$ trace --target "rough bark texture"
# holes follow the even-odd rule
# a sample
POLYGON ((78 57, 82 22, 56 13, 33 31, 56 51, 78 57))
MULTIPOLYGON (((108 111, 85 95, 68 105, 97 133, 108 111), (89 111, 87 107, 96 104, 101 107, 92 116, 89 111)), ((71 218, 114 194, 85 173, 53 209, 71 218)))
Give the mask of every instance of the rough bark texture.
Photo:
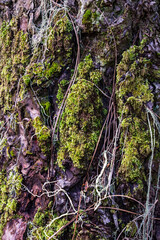
POLYGON ((159 145, 160 123, 159 117, 160 113, 160 8, 159 1, 143 0, 139 1, 107 0, 64 0, 60 1, 38 0, 0 0, 0 239, 4 240, 37 239, 89 240, 94 239, 100 240, 107 239, 155 239, 160 240, 160 205, 159 199, 160 155, 159 145))

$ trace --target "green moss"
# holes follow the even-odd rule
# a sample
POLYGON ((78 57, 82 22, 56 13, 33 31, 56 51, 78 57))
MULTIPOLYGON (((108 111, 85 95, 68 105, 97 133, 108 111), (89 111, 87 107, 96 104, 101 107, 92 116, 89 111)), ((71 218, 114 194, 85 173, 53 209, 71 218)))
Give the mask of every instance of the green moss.
POLYGON ((90 72, 93 67, 93 61, 90 54, 86 56, 84 60, 85 61, 80 62, 79 66, 78 67, 78 74, 80 78, 88 78, 90 72))
POLYGON ((11 157, 15 157, 15 153, 12 149, 10 152, 11 157))
POLYGON ((45 226, 45 224, 49 217, 48 211, 44 212, 41 210, 41 209, 40 207, 34 217, 33 222, 36 226, 40 226, 41 227, 45 226))
POLYGON ((101 80, 102 76, 102 75, 99 70, 94 70, 96 71, 91 71, 90 74, 90 78, 91 82, 92 82, 97 85, 98 85, 100 80, 101 80))
MULTIPOLYGON (((114 25, 114 24, 108 26, 106 31, 103 31, 103 27, 105 27, 106 23, 106 19, 102 15, 97 17, 97 19, 95 22, 99 22, 99 26, 97 25, 97 31, 101 31, 96 35, 96 42, 95 40, 95 36, 90 35, 92 36, 89 38, 89 49, 95 57, 95 61, 100 64, 101 69, 105 74, 106 70, 110 67, 114 68, 115 60, 115 54, 116 48, 118 52, 118 56, 122 56, 121 55, 132 43, 133 38, 132 36, 132 32, 130 28, 131 24, 131 16, 127 16, 129 15, 129 10, 126 11, 128 12, 124 12, 120 17, 124 20, 119 23, 114 25), (99 28, 103 25, 102 29, 99 28)), ((91 27, 90 25, 86 31, 90 31, 92 32, 96 29, 94 26, 94 21, 93 21, 91 27)), ((104 10, 107 11, 107 9, 104 10)), ((85 27, 86 29, 86 24, 85 27)))
POLYGON ((25 81, 26 86, 29 86, 31 82, 32 86, 33 85, 35 84, 39 86, 40 85, 45 83, 46 84, 48 80, 49 80, 58 76, 58 75, 61 71, 61 66, 56 62, 48 62, 50 63, 45 62, 44 64, 40 63, 30 63, 27 67, 25 74, 23 77, 24 83, 25 81))
POLYGON ((87 9, 84 14, 84 16, 83 14, 82 24, 86 24, 87 25, 92 23, 91 17, 92 15, 92 13, 90 9, 87 9))
MULTIPOLYGON (((14 93, 17 89, 16 87, 19 81, 20 81, 20 77, 24 74, 25 70, 26 67, 29 61, 29 53, 28 34, 18 30, 17 25, 18 24, 16 21, 12 20, 13 21, 1 23, 3 24, 2 25, 0 29, 0 60, 1 58, 0 67, 0 82, 1 86, 0 93, 0 106, 3 110, 4 114, 7 111, 12 111, 13 109, 14 103, 15 105, 14 93)), ((22 82, 19 86, 19 90, 20 92, 23 87, 22 82)), ((19 95, 18 101, 22 101, 21 100, 19 95)))
POLYGON ((93 82, 93 83, 98 85, 101 79, 102 79, 102 75, 100 71, 101 70, 95 69, 94 68, 93 61, 91 55, 92 54, 90 54, 86 56, 83 61, 80 62, 78 68, 78 78, 82 78, 87 80, 93 82))
POLYGON ((156 70, 153 70, 155 77, 156 78, 160 79, 160 68, 156 70))
POLYGON ((32 83, 37 83, 37 85, 39 85, 46 79, 44 79, 45 77, 44 72, 44 68, 43 64, 39 63, 33 63, 29 65, 28 64, 24 77, 23 75, 24 84, 25 82, 26 86, 29 86, 31 82, 32 81, 34 82, 32 83))
POLYGON ((61 66, 59 66, 59 64, 55 62, 54 62, 51 64, 49 63, 46 68, 45 72, 45 76, 47 79, 51 77, 56 76, 56 74, 61 72, 61 66))
POLYGON ((102 102, 98 91, 92 82, 97 82, 101 75, 95 69, 95 73, 93 70, 93 62, 90 55, 89 55, 79 64, 77 81, 72 87, 67 99, 66 106, 62 118, 60 125, 60 147, 58 153, 58 163, 61 168, 62 166, 62 161, 67 158, 70 158, 73 162, 74 166, 81 169, 85 169, 89 162, 93 153, 98 138, 101 125, 102 113, 101 115, 102 107, 102 102), (91 77, 90 76, 90 71, 92 72, 91 77), (88 79, 88 81, 85 80, 88 79))
POLYGON ((129 222, 126 227, 126 228, 125 232, 128 237, 134 237, 137 231, 138 230, 136 225, 135 222, 129 222))
POLYGON ((57 102, 58 106, 60 106, 63 100, 65 93, 67 89, 67 87, 69 83, 69 81, 64 79, 62 80, 61 81, 58 85, 58 91, 56 96, 57 98, 57 102))
MULTIPOLYGON (((42 211, 40 207, 34 217, 32 224, 30 224, 30 235, 38 240, 45 239, 43 240, 48 239, 48 237, 53 235, 56 232, 63 226, 68 222, 65 218, 61 218, 54 221, 52 220, 58 216, 55 213, 54 215, 52 214, 50 209, 43 210, 42 211), (53 222, 51 225, 50 222, 53 221, 53 222), (47 226, 48 224, 48 228, 47 226)), ((64 229, 57 234, 56 239, 60 239, 64 238, 65 234, 64 236, 65 229, 64 229)))
POLYGON ((71 23, 65 12, 62 10, 63 11, 59 11, 59 12, 54 19, 54 23, 55 23, 54 27, 49 29, 49 34, 47 43, 48 45, 48 49, 53 56, 52 55, 53 60, 56 59, 57 59, 60 65, 63 66, 67 63, 67 64, 71 62, 72 48, 72 43, 71 45, 72 39, 72 34, 73 28, 71 23))
MULTIPOLYGON (((147 102, 152 101, 153 103, 153 95, 149 88, 148 79, 152 79, 152 69, 150 61, 143 56, 144 51, 142 45, 138 46, 133 46, 128 50, 123 53, 123 57, 117 68, 117 88, 116 92, 119 115, 124 118, 121 125, 121 137, 120 141, 123 151, 123 155, 120 170, 119 168, 120 179, 128 183, 138 183, 138 187, 136 187, 135 191, 139 190, 143 191, 143 182, 146 180, 144 166, 144 161, 148 159, 151 153, 151 149, 150 134, 148 124, 146 111, 144 106, 147 102)), ((146 42, 142 42, 143 46, 146 42)))
POLYGON ((50 131, 47 127, 47 126, 44 125, 41 120, 40 117, 36 117, 33 121, 33 126, 35 130, 35 133, 37 137, 39 144, 41 148, 42 152, 47 153, 50 149, 49 150, 50 135, 50 131))
POLYGON ((23 76, 23 80, 27 88, 32 87, 32 90, 34 90, 40 102, 45 110, 46 115, 49 109, 49 102, 44 104, 44 99, 48 93, 48 89, 53 86, 53 84, 57 85, 57 81, 61 74, 63 69, 69 69, 68 65, 71 64, 72 54, 72 50, 73 28, 71 23, 65 11, 59 10, 55 16, 52 23, 47 30, 47 36, 42 39, 42 43, 37 46, 34 50, 31 57, 30 62, 26 68, 25 74, 23 76))
POLYGON ((15 167, 14 169, 10 171, 8 177, 5 171, 0 172, 0 237, 2 236, 5 225, 10 219, 12 219, 16 211, 17 205, 17 198, 19 197, 20 193, 22 180, 22 176, 18 173, 18 169, 15 167))
POLYGON ((93 8, 94 9, 88 9, 84 12, 82 20, 82 23, 85 28, 84 31, 89 32, 98 31, 99 33, 100 29, 100 14, 97 10, 93 8))
POLYGON ((45 114, 49 116, 50 112, 51 103, 47 100, 49 99, 44 99, 41 101, 41 105, 43 108, 43 112, 44 110, 45 114))

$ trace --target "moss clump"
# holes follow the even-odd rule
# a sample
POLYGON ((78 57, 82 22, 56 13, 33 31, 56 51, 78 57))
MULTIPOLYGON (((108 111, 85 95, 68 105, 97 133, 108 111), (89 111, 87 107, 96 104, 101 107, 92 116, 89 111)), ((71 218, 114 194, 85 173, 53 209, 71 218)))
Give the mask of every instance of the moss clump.
POLYGON ((100 25, 100 13, 93 8, 94 9, 88 9, 84 12, 82 20, 82 23, 85 28, 84 31, 89 32, 97 31, 99 32, 101 28, 100 25))
POLYGON ((61 67, 57 62, 53 62, 51 65, 50 63, 46 65, 45 76, 48 80, 50 77, 56 76, 54 77, 56 77, 58 73, 62 72, 61 71, 61 67))
POLYGON ((72 87, 66 103, 66 106, 62 118, 60 125, 60 147, 58 153, 58 163, 61 168, 62 166, 62 160, 69 158, 73 161, 74 166, 81 169, 85 169, 89 162, 93 153, 98 138, 101 125, 101 121, 102 117, 101 113, 102 109, 102 102, 98 91, 94 85, 91 81, 97 81, 98 75, 100 81, 100 75, 96 70, 94 75, 93 64, 90 54, 84 60, 79 66, 78 71, 78 76, 77 81, 72 87), (91 79, 90 74, 92 77, 91 79))
POLYGON ((16 167, 11 171, 9 172, 8 177, 5 171, 0 172, 0 238, 2 237, 3 231, 4 228, 6 223, 13 217, 16 211, 17 203, 17 199, 20 193, 22 180, 22 176, 18 173, 18 169, 16 167))
POLYGON ((44 84, 46 85, 51 78, 57 77, 57 75, 61 72, 61 68, 57 62, 47 63, 46 61, 44 64, 40 63, 30 63, 27 67, 25 74, 23 77, 24 82, 28 87, 30 84, 35 85, 35 84, 38 86, 44 84))
MULTIPOLYGON (((29 53, 28 34, 18 30, 17 24, 19 24, 14 20, 9 21, 11 22, 3 22, 1 27, 0 30, 0 60, 1 58, 0 65, 0 86, 1 84, 0 93, 0 106, 4 113, 7 111, 9 111, 13 110, 13 107, 15 103, 15 98, 14 94, 17 89, 17 85, 20 80, 20 77, 24 74, 25 68, 29 61, 29 53)), ((23 84, 21 83, 19 87, 19 92, 21 92, 23 88, 23 84)), ((20 95, 19 94, 17 101, 18 101, 22 100, 20 95)))
POLYGON ((135 222, 129 222, 126 227, 126 228, 125 232, 128 237, 134 237, 137 231, 138 230, 136 225, 135 222))
POLYGON ((25 74, 22 77, 27 89, 31 87, 34 94, 41 104, 42 108, 42 114, 48 115, 50 106, 50 102, 43 100, 46 99, 46 95, 50 94, 49 98, 51 99, 53 95, 52 96, 53 85, 55 90, 58 84, 58 80, 62 74, 62 69, 64 72, 66 68, 69 73, 69 69, 68 65, 71 64, 72 54, 72 50, 73 30, 71 22, 67 16, 65 11, 61 10, 56 14, 51 22, 50 26, 45 30, 46 34, 42 38, 41 44, 35 44, 30 61, 26 68, 25 74))
MULTIPOLYGON (((68 222, 65 218, 58 219, 54 221, 52 220, 58 216, 55 214, 53 215, 49 209, 43 210, 42 211, 40 207, 34 217, 32 224, 30 224, 29 228, 31 237, 38 239, 36 240, 46 239, 51 236, 56 232, 63 226, 68 222), (51 225, 50 222, 53 221, 53 222, 51 225), (47 226, 48 224, 48 228, 47 226)), ((64 239, 65 233, 65 229, 61 231, 56 235, 56 239, 64 239)))
MULTIPOLYGON (((131 28, 132 22, 131 24, 132 18, 129 14, 130 10, 128 9, 122 14, 121 12, 121 17, 122 21, 119 21, 115 24, 107 24, 106 19, 107 21, 107 14, 109 14, 108 17, 112 15, 113 10, 108 10, 110 9, 109 5, 105 10, 105 17, 101 14, 102 15, 98 16, 96 22, 98 23, 99 21, 99 28, 97 24, 97 29, 96 42, 95 39, 95 35, 91 35, 89 39, 89 49, 95 57, 95 61, 100 65, 101 70, 105 73, 108 69, 112 67, 114 68, 115 58, 115 51, 117 47, 117 49, 118 59, 121 55, 132 43, 133 38, 131 28), (106 24, 108 25, 106 29, 106 24), (106 30, 104 31, 105 28, 106 30)), ((94 27, 94 25, 92 22, 92 27, 90 27, 85 31, 93 31, 94 27)), ((102 11, 98 11, 101 13, 104 11, 103 9, 102 11)), ((100 4, 101 5, 102 4, 103 6, 102 0, 100 4)), ((111 3, 111 8, 113 9, 113 7, 111 3)))
POLYGON ((34 217, 33 222, 38 228, 38 226, 41 227, 45 226, 45 223, 48 221, 49 217, 49 212, 47 211, 42 211, 40 207, 37 211, 37 212, 34 217))
POLYGON ((121 137, 120 141, 123 151, 123 155, 121 165, 119 171, 121 178, 126 182, 135 183, 139 184, 137 190, 143 190, 143 183, 146 179, 143 165, 144 161, 150 156, 151 152, 151 148, 150 135, 145 107, 146 102, 153 101, 153 95, 150 90, 149 87, 148 79, 151 79, 150 73, 150 69, 151 65, 149 60, 144 57, 143 47, 141 46, 133 46, 128 50, 123 53, 123 57, 120 63, 117 68, 117 101, 119 114, 123 117, 121 132, 121 137))
POLYGON ((69 81, 64 79, 62 80, 61 81, 58 85, 58 91, 56 96, 57 98, 57 102, 58 106, 60 106, 63 100, 65 93, 66 89, 67 91, 67 87, 69 83, 69 81))
POLYGON ((47 153, 50 149, 47 148, 49 148, 50 136, 50 131, 47 127, 47 126, 44 125, 41 120, 40 117, 36 117, 33 121, 33 126, 35 130, 35 134, 36 134, 39 144, 39 146, 40 146, 43 153, 47 153))
MULTIPOLYGON (((99 70, 94 69, 93 62, 90 54, 85 57, 84 61, 80 62, 79 66, 78 67, 78 78, 88 79, 90 82, 95 84, 98 85, 100 80, 102 77, 102 75, 99 70)), ((65 79, 62 79, 60 83, 58 85, 57 100, 58 105, 60 106, 61 104, 69 83, 69 81, 65 79)))
POLYGON ((89 55, 88 54, 82 62, 81 61, 78 67, 78 79, 81 79, 82 78, 94 83, 98 85, 101 79, 102 79, 102 75, 100 71, 98 69, 94 69, 93 61, 90 54, 89 55))
POLYGON ((52 58, 54 62, 55 58, 61 66, 71 63, 72 47, 72 34, 73 28, 71 23, 65 12, 62 10, 63 11, 59 11, 59 12, 54 19, 54 26, 49 29, 49 34, 47 43, 49 52, 52 54, 53 52, 52 58))
POLYGON ((90 54, 86 56, 84 60, 85 61, 80 62, 79 66, 78 67, 78 76, 81 78, 88 78, 89 76, 90 71, 93 69, 93 61, 90 54))
POLYGON ((26 85, 29 86, 30 82, 33 81, 33 83, 37 83, 37 85, 40 85, 42 82, 43 81, 45 80, 44 69, 44 65, 40 63, 33 63, 29 65, 28 64, 24 77, 23 75, 23 79, 26 85))
POLYGON ((41 101, 41 105, 43 109, 42 108, 42 112, 46 113, 44 114, 48 116, 49 116, 50 112, 51 104, 48 100, 49 99, 45 98, 41 101))
POLYGON ((92 22, 91 18, 92 14, 92 13, 90 9, 87 9, 84 14, 83 16, 82 23, 83 24, 91 24, 92 22))

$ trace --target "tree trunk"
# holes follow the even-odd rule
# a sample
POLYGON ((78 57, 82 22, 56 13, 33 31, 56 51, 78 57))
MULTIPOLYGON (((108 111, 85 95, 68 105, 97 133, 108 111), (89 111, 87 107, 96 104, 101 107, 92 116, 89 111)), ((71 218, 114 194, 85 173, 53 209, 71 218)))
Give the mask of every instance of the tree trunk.
POLYGON ((149 240, 155 239, 160 240, 160 204, 159 199, 160 157, 159 143, 160 127, 160 54, 160 6, 159 1, 144 0, 140 1, 108 0, 40 0, 0 0, 0 179, 0 239, 5 240, 39 239, 80 240, 126 239, 149 240))

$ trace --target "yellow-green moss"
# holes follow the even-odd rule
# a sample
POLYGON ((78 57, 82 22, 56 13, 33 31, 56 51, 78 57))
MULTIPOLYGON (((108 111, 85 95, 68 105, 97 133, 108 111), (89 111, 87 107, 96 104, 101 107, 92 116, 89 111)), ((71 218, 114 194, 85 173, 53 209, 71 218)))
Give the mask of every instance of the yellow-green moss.
POLYGON ((30 63, 27 67, 25 74, 23 77, 24 83, 25 81, 26 86, 29 86, 30 84, 34 85, 35 84, 39 86, 40 85, 45 83, 46 84, 49 79, 52 78, 57 77, 57 74, 59 74, 61 70, 61 68, 57 62, 47 63, 47 60, 44 64, 40 63, 30 63))
POLYGON ((74 166, 81 169, 85 169, 91 159, 96 143, 98 139, 100 129, 102 120, 102 102, 98 91, 92 82, 100 80, 101 76, 99 72, 93 69, 93 62, 89 54, 80 64, 78 70, 78 77, 76 83, 72 87, 67 99, 66 106, 62 118, 60 125, 60 147, 58 153, 58 163, 62 168, 62 160, 69 158, 73 161, 74 166))
MULTIPOLYGON (((57 217, 57 215, 52 213, 50 209, 43 210, 42 211, 40 207, 34 217, 33 221, 30 225, 29 227, 30 229, 30 235, 38 240, 44 239, 44 240, 48 239, 46 235, 51 236, 56 232, 63 226, 68 222, 65 218, 61 218, 56 220, 48 227, 46 227, 53 219, 57 217)), ((64 229, 57 234, 56 239, 62 239, 64 236, 65 229, 64 229)), ((29 237, 28 239, 30 239, 29 237)))
POLYGON ((58 76, 56 74, 60 73, 61 69, 61 67, 58 63, 54 62, 51 64, 50 63, 46 66, 45 75, 45 76, 47 79, 53 76, 57 77, 55 76, 58 76))
POLYGON ((84 30, 87 32, 98 31, 100 31, 101 27, 100 26, 100 13, 95 9, 88 9, 84 12, 82 20, 82 23, 85 28, 84 30))
POLYGON ((64 97, 65 93, 66 89, 67 91, 67 87, 69 83, 69 81, 64 79, 62 80, 61 81, 58 85, 58 91, 56 96, 57 100, 58 107, 59 106, 60 106, 64 97))
MULTIPOLYGON (((17 24, 18 24, 16 20, 12 20, 9 22, 3 22, 0 31, 0 60, 1 58, 0 65, 0 82, 1 86, 0 91, 0 106, 3 110, 4 114, 8 109, 9 111, 13 110, 13 107, 15 103, 15 98, 14 93, 17 88, 18 82, 19 82, 21 77, 24 73, 25 72, 25 68, 29 61, 29 53, 28 34, 18 30, 17 24)), ((19 91, 23 90, 23 83, 19 83, 19 91)), ((18 96, 18 101, 23 100, 19 98, 22 96, 18 96)))
POLYGON ((86 10, 83 16, 82 23, 83 24, 91 24, 92 22, 91 18, 92 14, 91 10, 89 9, 87 10, 86 10))
POLYGON ((42 81, 46 80, 43 78, 45 78, 44 71, 44 65, 40 63, 33 63, 29 65, 28 66, 26 70, 25 75, 24 74, 23 79, 25 83, 28 86, 29 85, 32 80, 34 82, 32 83, 37 83, 37 85, 39 85, 43 82, 42 81))
POLYGON ((21 174, 18 173, 18 169, 15 167, 14 169, 9 172, 8 177, 5 171, 0 172, 0 239, 2 235, 5 225, 14 215, 16 211, 17 203, 17 199, 20 193, 21 188, 22 178, 21 174))
POLYGON ((49 34, 47 43, 49 52, 52 53, 53 53, 52 58, 53 60, 57 59, 58 63, 62 65, 61 66, 71 63, 72 47, 72 34, 73 28, 71 23, 65 12, 62 10, 63 11, 59 11, 59 12, 54 19, 54 26, 49 28, 49 34))
POLYGON ((129 222, 126 227, 126 228, 125 232, 128 237, 134 237, 137 231, 138 230, 136 225, 135 222, 129 222))
POLYGON ((93 67, 93 61, 90 54, 86 56, 84 60, 85 61, 80 62, 78 68, 78 76, 81 78, 88 78, 89 76, 89 74, 91 70, 93 67))
POLYGON ((144 105, 145 104, 150 101, 153 102, 153 95, 150 90, 148 80, 152 78, 150 68, 151 70, 151 65, 150 61, 143 56, 143 48, 145 43, 143 40, 142 45, 138 46, 133 46, 128 50, 123 53, 123 57, 117 68, 117 90, 116 90, 118 110, 119 114, 123 119, 121 126, 121 137, 120 141, 123 154, 121 165, 119 170, 120 178, 129 183, 137 183, 138 187, 136 190, 143 190, 143 183, 146 179, 143 165, 145 160, 147 160, 151 153, 151 149, 150 134, 148 124, 146 111, 144 105))
POLYGON ((37 137, 39 144, 39 145, 41 148, 42 152, 47 153, 50 149, 49 145, 50 139, 50 131, 47 126, 43 124, 40 118, 41 117, 36 117, 33 121, 33 126, 35 130, 35 133, 37 137))
POLYGON ((46 30, 47 35, 44 35, 43 40, 37 47, 33 49, 31 58, 30 62, 26 68, 25 74, 22 77, 27 89, 31 87, 32 90, 38 99, 41 104, 42 108, 42 114, 46 113, 47 116, 49 113, 50 104, 49 101, 44 101, 46 98, 46 93, 48 96, 48 92, 50 92, 54 85, 56 89, 58 80, 62 74, 62 70, 66 69, 71 62, 72 56, 72 44, 73 28, 71 22, 66 14, 66 12, 60 9, 54 17, 52 21, 50 26, 46 30))
POLYGON ((49 99, 47 99, 46 98, 42 100, 41 103, 43 110, 45 113, 45 114, 49 116, 50 112, 51 103, 47 100, 49 99))
MULTIPOLYGON (((118 52, 118 56, 122 56, 121 55, 125 49, 126 50, 132 43, 133 39, 131 28, 131 25, 132 17, 127 15, 131 14, 128 8, 121 16, 122 21, 118 22, 114 24, 107 24, 107 17, 104 17, 102 13, 98 18, 98 19, 101 24, 99 24, 98 31, 100 30, 100 31, 96 36, 96 42, 95 40, 95 36, 91 35, 89 39, 89 51, 94 55, 95 59, 96 62, 100 64, 101 70, 105 73, 107 69, 111 68, 112 66, 114 69, 115 60, 116 48, 118 52), (103 29, 104 27, 105 31, 103 29)), ((93 22, 91 27, 90 28, 86 30, 93 32, 94 26, 93 22)), ((113 11, 108 9, 111 7, 109 7, 105 8, 106 15, 108 10, 111 13, 113 11)), ((96 11, 98 9, 95 9, 95 13, 96 11)), ((112 10, 113 6, 111 6, 112 10)))

